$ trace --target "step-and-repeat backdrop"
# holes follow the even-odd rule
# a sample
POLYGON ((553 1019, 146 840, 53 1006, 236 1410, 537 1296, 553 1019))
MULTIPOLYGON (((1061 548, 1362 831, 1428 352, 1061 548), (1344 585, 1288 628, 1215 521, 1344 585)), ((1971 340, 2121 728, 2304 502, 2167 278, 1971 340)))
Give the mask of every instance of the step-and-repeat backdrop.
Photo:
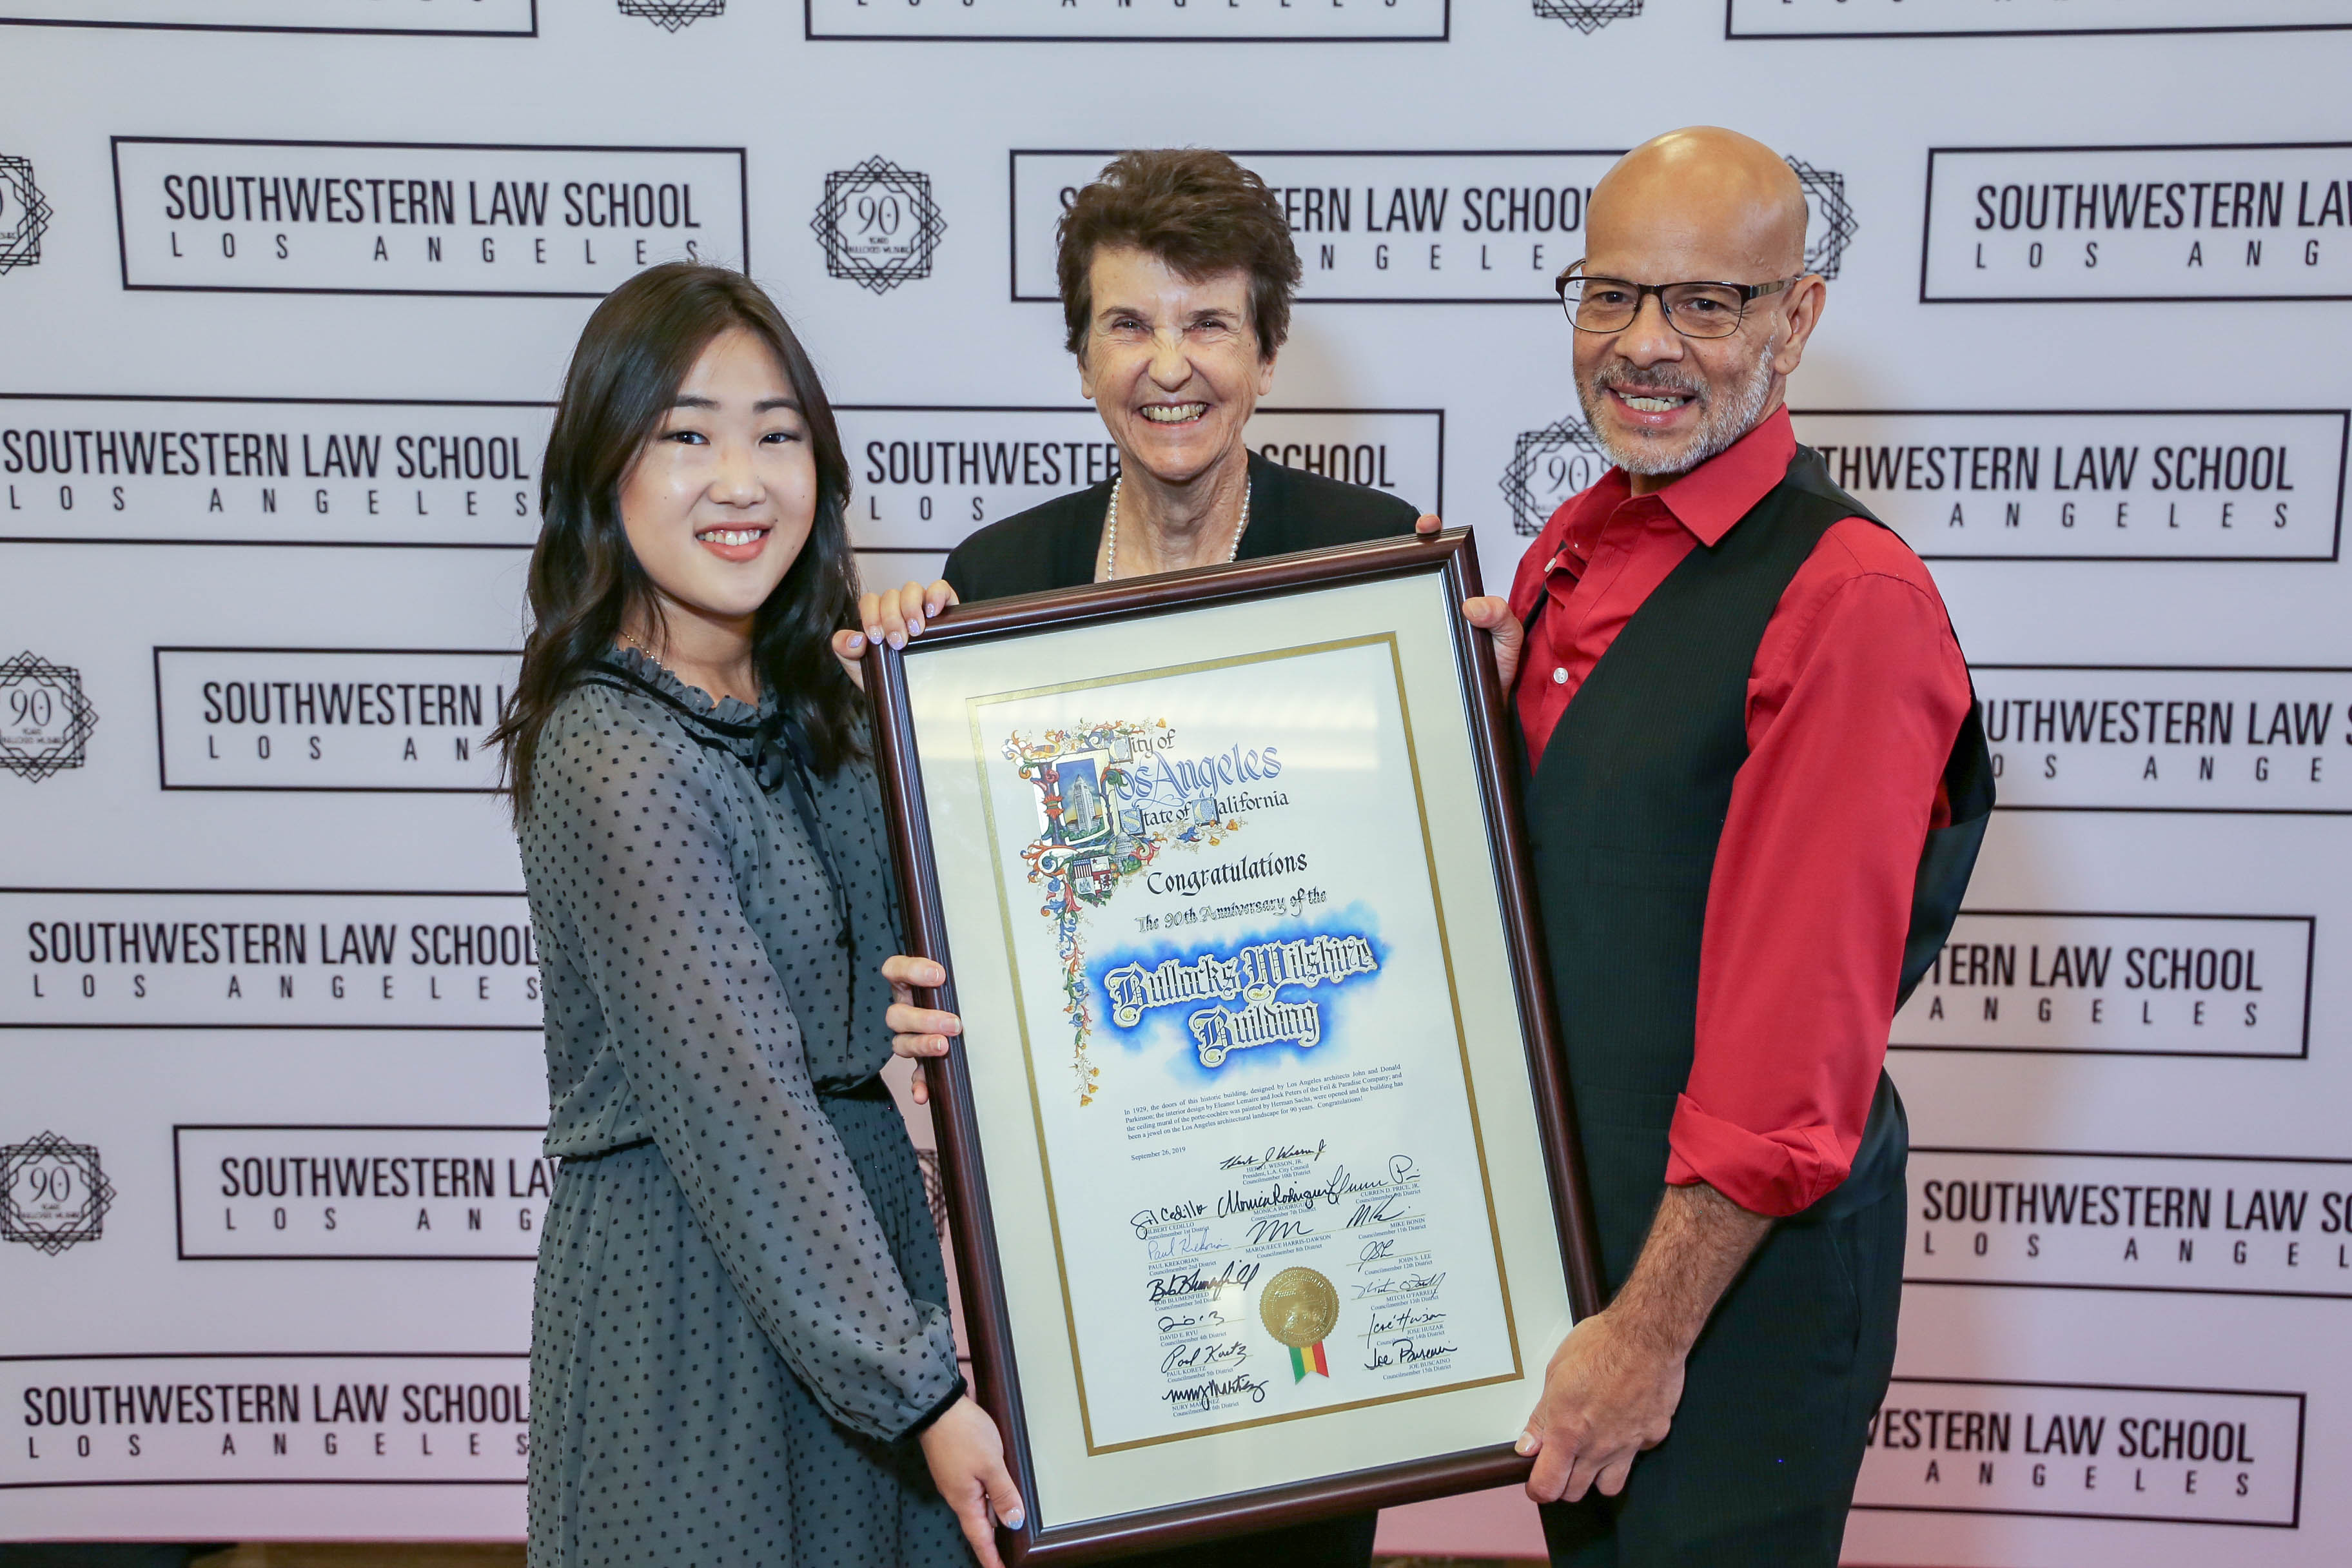
MULTIPOLYGON (((1058 343, 1051 226, 1070 190, 1126 145, 1224 146, 1279 188, 1307 267, 1295 334, 1249 438, 1275 459, 1381 487, 1476 529, 1490 583, 1602 461, 1579 420, 1552 275, 1580 254, 1588 193, 1616 151, 1679 122, 1725 122, 1770 141, 1802 176, 1832 307, 1792 395, 1801 435, 1932 563, 1973 660, 2003 795, 1966 915, 1892 1037, 1916 1140, 1898 1377, 1874 1422, 1847 1555, 1877 1564, 2325 1564, 2352 1557, 2352 1028, 2343 979, 2352 931, 2352 572, 2342 556, 2352 287, 2351 0, 50 0, 0 4, 0 1537, 515 1536, 522 1521, 530 1260, 549 1195, 536 952, 483 737, 512 678, 549 398, 592 300, 644 264, 686 255, 748 266, 802 327, 841 407, 869 578, 924 576, 971 528, 1109 472, 1114 455, 1058 343)), ((1463 1552, 1532 1542, 1526 1505, 1499 1494, 1391 1514, 1391 1545, 1463 1552)))

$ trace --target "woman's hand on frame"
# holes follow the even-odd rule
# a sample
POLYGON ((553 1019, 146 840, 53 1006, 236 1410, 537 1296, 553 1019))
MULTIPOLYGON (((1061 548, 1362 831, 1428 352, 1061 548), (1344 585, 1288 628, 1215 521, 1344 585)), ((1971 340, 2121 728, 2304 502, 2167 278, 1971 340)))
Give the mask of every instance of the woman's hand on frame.
MULTIPOLYGON (((945 967, 931 960, 896 954, 883 963, 880 973, 890 983, 893 1000, 886 1013, 885 1024, 892 1032, 892 1049, 896 1056, 913 1058, 945 1056, 950 1038, 961 1033, 961 1019, 953 1013, 915 1005, 913 993, 916 988, 935 989, 947 984, 945 967)), ((919 1070, 911 1081, 910 1093, 917 1104, 928 1103, 927 1078, 919 1070)))
POLYGON ((926 626, 946 607, 959 603, 955 589, 943 579, 924 584, 910 581, 898 589, 862 595, 858 612, 861 630, 842 630, 833 635, 833 649, 860 687, 863 683, 862 661, 868 645, 887 642, 892 647, 903 647, 909 639, 921 635, 926 626))
POLYGON ((935 1484, 954 1512, 971 1549, 983 1568, 1003 1568, 995 1542, 995 1524, 1017 1530, 1024 1517, 1020 1498, 1005 1464, 1001 1437, 991 1417, 968 1396, 963 1396, 923 1431, 919 1440, 935 1484))

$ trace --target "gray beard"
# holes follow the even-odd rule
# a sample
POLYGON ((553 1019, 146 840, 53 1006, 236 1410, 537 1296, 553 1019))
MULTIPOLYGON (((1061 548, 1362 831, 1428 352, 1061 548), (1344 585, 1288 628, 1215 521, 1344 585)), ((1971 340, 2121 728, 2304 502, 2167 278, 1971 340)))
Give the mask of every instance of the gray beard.
POLYGON ((1727 450, 1760 423, 1771 389, 1770 361, 1778 350, 1769 341, 1759 352, 1749 374, 1726 403, 1717 404, 1703 391, 1701 416, 1697 427, 1683 448, 1670 452, 1660 448, 1650 437, 1643 437, 1628 442, 1613 437, 1601 419, 1601 388, 1580 379, 1577 390, 1590 429, 1614 462, 1627 473, 1646 476, 1675 475, 1691 470, 1727 450))

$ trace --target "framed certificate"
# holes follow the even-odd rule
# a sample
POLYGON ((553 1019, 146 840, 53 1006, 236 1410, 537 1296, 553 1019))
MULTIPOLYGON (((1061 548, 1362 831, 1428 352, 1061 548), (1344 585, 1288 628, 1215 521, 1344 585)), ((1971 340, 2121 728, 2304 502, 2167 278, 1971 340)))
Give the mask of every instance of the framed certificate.
POLYGON ((1511 1449, 1559 1339, 1597 1302, 1589 1218, 1515 827, 1516 793, 1493 661, 1456 607, 1479 590, 1473 542, 1460 531, 956 608, 908 647, 868 656, 879 760, 915 951, 945 963, 965 1034, 950 1056, 928 1063, 979 1398, 1003 1429, 1027 1521, 1005 1542, 1015 1559, 1057 1565, 1510 1481, 1528 1467, 1511 1449))

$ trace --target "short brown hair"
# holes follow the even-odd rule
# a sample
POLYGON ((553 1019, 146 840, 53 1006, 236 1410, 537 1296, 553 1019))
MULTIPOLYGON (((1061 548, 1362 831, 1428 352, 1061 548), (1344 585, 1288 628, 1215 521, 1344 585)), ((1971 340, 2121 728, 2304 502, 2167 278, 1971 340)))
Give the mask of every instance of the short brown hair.
POLYGON ((1092 317, 1090 267, 1096 252, 1106 246, 1144 249, 1189 280, 1238 268, 1249 272, 1251 325, 1258 339, 1261 359, 1270 357, 1286 339, 1292 296, 1303 271, 1280 205, 1260 177, 1221 152, 1208 149, 1160 149, 1125 152, 1077 193, 1059 221, 1057 274, 1070 353, 1082 356, 1092 317))

